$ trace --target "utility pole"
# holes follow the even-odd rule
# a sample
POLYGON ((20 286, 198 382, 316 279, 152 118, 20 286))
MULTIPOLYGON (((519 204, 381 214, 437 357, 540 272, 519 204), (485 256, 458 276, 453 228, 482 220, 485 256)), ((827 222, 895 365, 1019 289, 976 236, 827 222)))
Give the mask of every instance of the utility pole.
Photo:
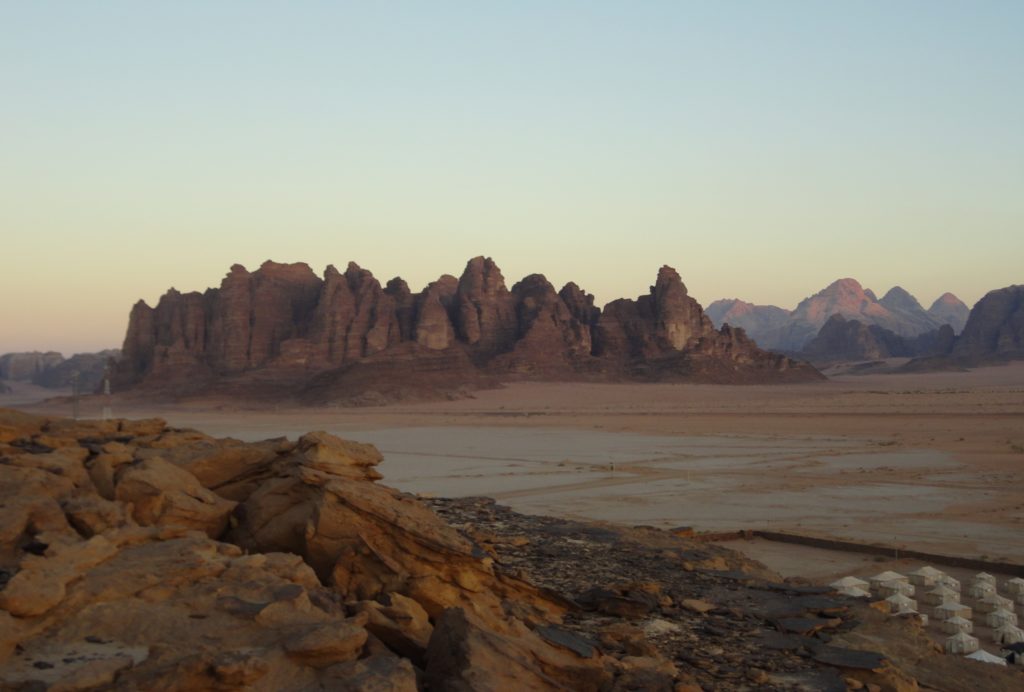
POLYGON ((102 414, 102 420, 110 420, 112 417, 111 392, 109 372, 109 366, 107 366, 104 371, 103 389, 104 397, 104 404, 102 414))
POLYGON ((77 370, 72 372, 71 376, 72 392, 72 397, 73 419, 78 420, 80 413, 80 406, 79 395, 80 391, 79 386, 79 377, 80 373, 77 370))

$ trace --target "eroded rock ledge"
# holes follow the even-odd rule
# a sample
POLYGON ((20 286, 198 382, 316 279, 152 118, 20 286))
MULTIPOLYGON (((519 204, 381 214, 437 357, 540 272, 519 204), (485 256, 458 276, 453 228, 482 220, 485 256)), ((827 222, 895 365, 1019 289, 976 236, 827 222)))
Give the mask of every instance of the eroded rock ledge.
MULTIPOLYGON (((837 639, 864 632, 856 620, 873 616, 818 590, 781 583, 765 569, 730 552, 651 529, 625 529, 517 515, 484 500, 425 502, 379 484, 377 449, 321 433, 249 444, 169 427, 161 420, 80 422, 0 411, 0 680, 2 689, 115 690, 459 690, 576 689, 586 690, 843 689, 854 680, 894 689, 916 689, 911 671, 877 653, 857 653, 858 642, 908 636, 876 627, 871 636, 840 646, 837 639)), ((939 656, 919 642, 914 657, 939 656)))

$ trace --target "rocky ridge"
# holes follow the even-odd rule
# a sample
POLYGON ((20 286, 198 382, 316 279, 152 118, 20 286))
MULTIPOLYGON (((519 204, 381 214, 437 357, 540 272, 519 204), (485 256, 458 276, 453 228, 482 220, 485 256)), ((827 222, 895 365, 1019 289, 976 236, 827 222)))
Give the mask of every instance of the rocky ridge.
POLYGON ((0 380, 30 382, 39 386, 56 389, 70 387, 76 380, 80 391, 92 391, 100 387, 110 359, 119 357, 119 351, 114 349, 92 353, 83 353, 75 354, 66 359, 58 352, 31 352, 9 353, 0 355, 0 380))
POLYGON ((1024 359, 1024 285, 1014 285, 988 292, 973 308, 962 332, 948 350, 938 355, 916 359, 904 366, 908 370, 923 370, 966 367, 1024 359))
POLYGON ((0 411, 0 682, 5 689, 495 690, 514 689, 635 690, 826 690, 871 685, 893 690, 917 690, 916 678, 936 689, 951 689, 969 674, 974 689, 1007 689, 1021 680, 1019 671, 978 670, 969 662, 935 653, 906 621, 892 621, 822 589, 781 582, 763 567, 726 550, 655 529, 633 529, 517 515, 486 500, 424 501, 379 485, 377 449, 322 433, 248 444, 169 427, 161 420, 82 422, 0 411), (877 652, 895 641, 903 648, 897 656, 877 652))
POLYGON ((847 319, 836 313, 829 319, 814 338, 804 347, 802 355, 818 367, 841 362, 873 361, 891 358, 921 358, 949 354, 956 339, 951 326, 945 324, 937 330, 921 334, 913 338, 903 337, 877 325, 869 325, 854 319, 847 319))
POLYGON ((121 357, 115 366, 114 382, 116 389, 139 388, 176 395, 225 392, 235 395, 292 396, 310 403, 383 400, 428 394, 447 387, 444 395, 515 378, 572 379, 675 379, 710 382, 764 382, 809 380, 821 377, 812 367, 760 350, 739 328, 716 329, 673 269, 663 266, 648 296, 614 301, 602 310, 595 307, 593 298, 571 282, 557 291, 542 275, 529 275, 509 289, 497 265, 488 257, 471 258, 459 279, 445 275, 414 296, 401 278, 392 279, 383 288, 370 272, 351 262, 343 274, 330 265, 321 280, 307 265, 266 262, 254 273, 236 264, 218 288, 201 293, 167 292, 153 308, 140 301, 133 307, 121 357))
POLYGON ((943 295, 927 310, 906 290, 898 286, 892 288, 880 299, 854 279, 845 278, 836 281, 817 293, 801 301, 793 311, 786 311, 774 306, 757 306, 734 299, 713 302, 707 311, 717 325, 729 324, 744 328, 749 336, 762 348, 788 353, 801 353, 834 314, 849 320, 855 320, 867 326, 879 326, 907 340, 937 330, 948 323, 956 334, 963 329, 969 309, 950 292, 943 295))

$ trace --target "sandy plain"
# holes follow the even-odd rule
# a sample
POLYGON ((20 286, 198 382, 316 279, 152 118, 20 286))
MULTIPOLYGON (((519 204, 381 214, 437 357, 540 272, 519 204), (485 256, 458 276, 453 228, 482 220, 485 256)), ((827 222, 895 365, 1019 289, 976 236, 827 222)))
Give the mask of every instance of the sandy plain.
MULTIPOLYGON (((81 402, 81 415, 93 418, 107 402, 117 417, 162 416, 174 425, 194 427, 214 435, 254 440, 321 429, 378 445, 384 454, 384 482, 407 491, 442 496, 487 495, 519 511, 665 527, 690 526, 700 531, 759 529, 787 531, 1024 564, 1024 362, 963 372, 837 376, 821 383, 777 386, 736 386, 639 384, 519 383, 477 393, 468 399, 367 408, 303 409, 244 405, 231 401, 201 401, 155 406, 136 400, 91 398, 81 402)), ((765 562, 785 574, 804 560, 766 553, 765 562)), ((38 404, 17 403, 21 409, 67 415, 69 403, 38 404)))

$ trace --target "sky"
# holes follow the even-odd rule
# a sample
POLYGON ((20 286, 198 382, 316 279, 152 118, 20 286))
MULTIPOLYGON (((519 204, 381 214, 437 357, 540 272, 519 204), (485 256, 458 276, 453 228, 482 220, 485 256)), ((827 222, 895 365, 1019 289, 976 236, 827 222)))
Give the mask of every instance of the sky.
POLYGON ((557 287, 572 279, 603 302, 646 293, 662 263, 675 267, 699 302, 731 297, 789 308, 839 277, 854 277, 880 294, 898 283, 927 304, 949 290, 971 305, 989 290, 1024 281, 1024 5, 1020 1, 666 2, 348 2, 0 0, 0 352, 27 350, 89 351, 121 345, 131 304, 142 298, 152 305, 170 286, 186 292, 216 286, 234 262, 255 270, 262 261, 305 261, 317 272, 355 260, 383 281, 400 274, 416 291, 443 273, 459 274, 470 256, 493 256, 510 285, 529 273, 544 273, 557 287))

